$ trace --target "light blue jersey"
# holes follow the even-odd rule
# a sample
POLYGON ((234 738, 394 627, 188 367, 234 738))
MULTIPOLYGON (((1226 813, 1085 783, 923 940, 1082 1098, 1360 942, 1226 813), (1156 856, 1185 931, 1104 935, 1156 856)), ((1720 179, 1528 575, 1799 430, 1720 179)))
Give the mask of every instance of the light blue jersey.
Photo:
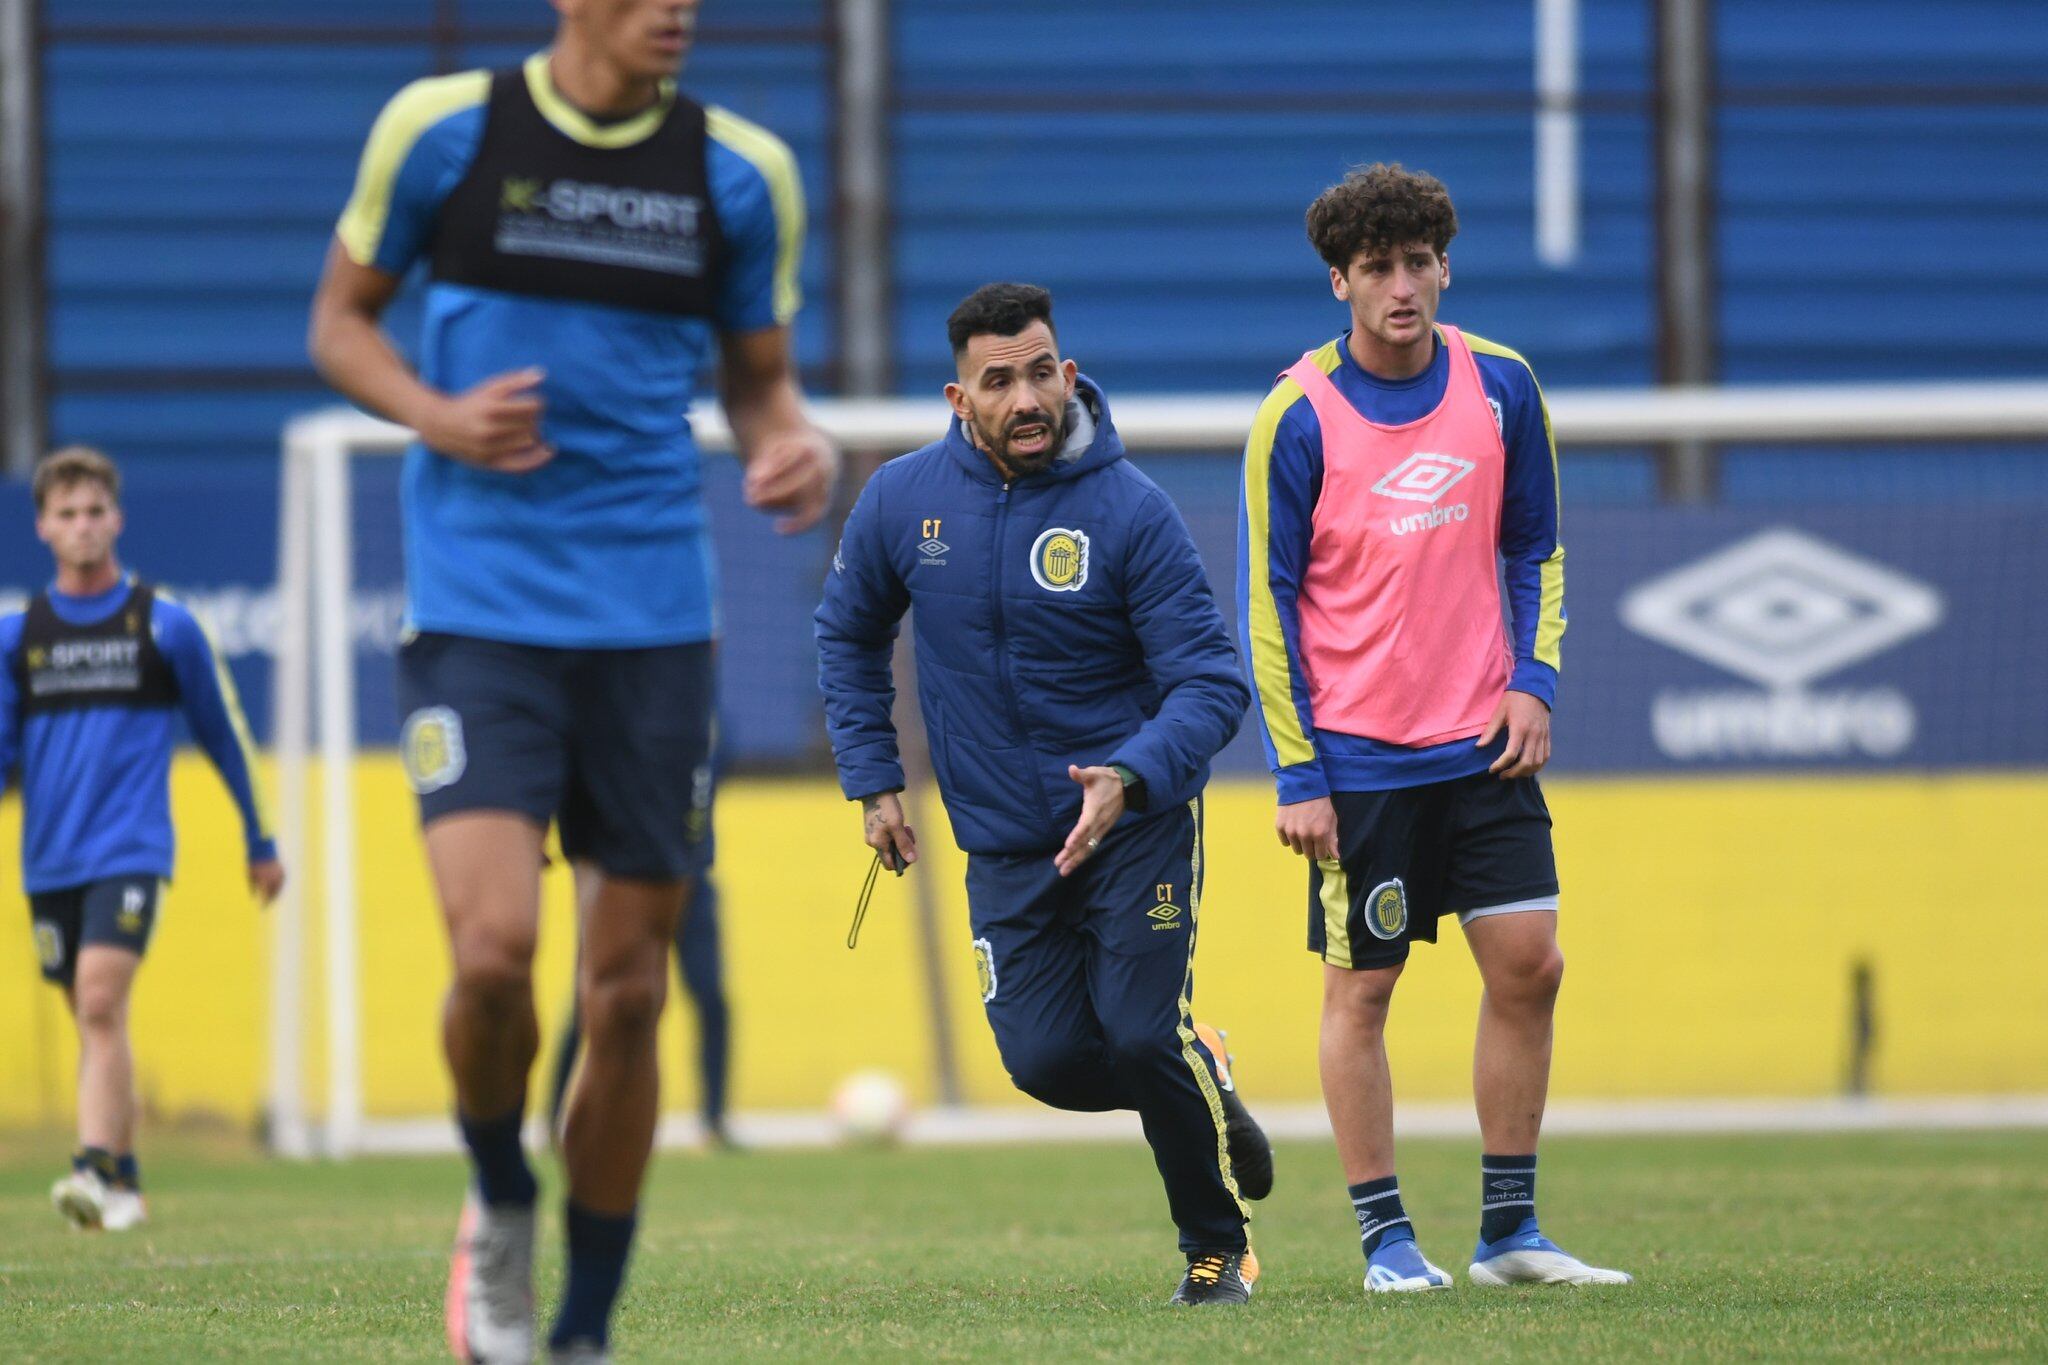
POLYGON ((718 108, 702 110, 702 139, 677 132, 698 108, 669 90, 657 107, 623 122, 597 123, 561 97, 539 55, 516 73, 471 72, 414 82, 387 104, 372 133, 337 236, 353 261, 399 276, 423 260, 430 266, 417 367, 426 383, 455 394, 496 375, 531 367, 544 369, 542 434, 557 456, 527 475, 487 471, 414 446, 402 479, 410 622, 416 629, 552 647, 640 647, 700 641, 715 635, 713 565, 701 499, 700 457, 686 415, 719 335, 786 326, 795 314, 804 204, 789 149, 768 132, 718 108), (665 307, 618 288, 622 264, 646 262, 686 228, 704 235, 702 308, 665 307), (505 280, 486 285, 447 264, 451 223, 482 238, 480 250, 518 253, 505 280), (672 149, 703 164, 680 194, 662 179, 674 166, 647 164, 672 149), (594 289, 579 288, 576 271, 606 278, 594 289))

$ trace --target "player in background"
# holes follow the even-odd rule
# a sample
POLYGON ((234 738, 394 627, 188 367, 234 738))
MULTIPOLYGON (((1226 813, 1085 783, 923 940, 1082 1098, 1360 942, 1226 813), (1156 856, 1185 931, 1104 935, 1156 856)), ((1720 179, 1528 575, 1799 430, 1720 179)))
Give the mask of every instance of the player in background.
POLYGON ((537 1041, 532 984, 544 831, 557 821, 564 855, 599 869, 599 884, 580 910, 578 993, 587 1045, 565 1121, 567 1283, 547 1344, 557 1360, 604 1360, 659 1107, 656 1038, 675 923, 704 856, 691 816, 709 796, 692 781, 710 751, 714 596, 697 452, 686 416, 701 372, 716 358, 722 400, 745 462, 745 498, 791 533, 811 526, 828 505, 838 454, 805 416, 790 345, 803 226, 802 194, 790 151, 765 129, 680 94, 674 81, 694 36, 697 0, 557 0, 554 44, 517 67, 418 80, 393 98, 374 125, 313 306, 310 351, 325 377, 353 400, 420 433, 403 470, 409 628, 398 662, 403 748, 454 958, 443 1031, 460 1129, 474 1167, 447 1295, 449 1343, 459 1357, 523 1363, 535 1352, 531 1274, 537 1187, 520 1140, 537 1041), (379 321, 413 265, 425 265, 424 327, 416 369, 401 358, 379 321))
POLYGON ((1565 623, 1556 456, 1541 392, 1526 360, 1507 348, 1435 322, 1457 220, 1447 190, 1432 176, 1374 164, 1327 189, 1307 211, 1308 232, 1351 327, 1289 367, 1258 410, 1245 455, 1238 583, 1241 642, 1278 791, 1277 836, 1309 861, 1309 945, 1322 959, 1321 1079, 1366 1257, 1369 1292, 1448 1288, 1450 1277, 1421 1256, 1395 1180, 1392 1087, 1383 1033, 1392 995, 1413 941, 1434 941, 1439 917, 1456 914, 1484 981, 1473 1081, 1483 1139, 1481 1232, 1469 1273, 1474 1283, 1627 1283, 1628 1275, 1585 1265, 1542 1236, 1535 1214, 1536 1151, 1549 1074, 1553 1010, 1564 964, 1556 939, 1558 891, 1548 812, 1535 776, 1551 755, 1550 717, 1565 623), (1498 581, 1503 563, 1510 625, 1505 633, 1498 581))
POLYGON ((175 866, 168 775, 181 712, 241 811, 251 888, 265 904, 277 895, 285 877, 257 792, 253 745, 229 673, 193 614, 163 591, 124 572, 115 551, 123 526, 117 466, 97 451, 73 446, 44 458, 32 476, 37 535, 52 550, 56 577, 24 610, 0 619, 0 777, 19 767, 23 801, 22 864, 42 974, 63 990, 79 1034, 78 1151, 51 1193, 56 1209, 79 1228, 129 1229, 147 1218, 134 1142, 138 1108, 129 1027, 130 992, 154 927, 160 891, 175 866))
POLYGON ((898 797, 904 782, 892 720, 891 650, 903 612, 913 608, 919 696, 940 791, 967 864, 970 922, 982 996, 1006 1068, 1018 1088, 1059 1109, 1139 1111, 1188 1263, 1175 1304, 1244 1303, 1258 1279, 1242 1200, 1271 1190, 1271 1148, 1235 1093, 1219 1035, 1192 1020, 1193 965, 1202 880, 1201 799, 1211 760, 1235 732, 1247 700, 1225 626, 1188 533, 1171 501, 1126 459, 1102 391, 1059 354, 1047 292, 1033 286, 995 283, 970 294, 948 321, 958 380, 945 388, 956 417, 943 440, 879 467, 850 515, 816 616, 822 689, 843 791, 863 804, 865 841, 897 870, 919 856, 898 797))

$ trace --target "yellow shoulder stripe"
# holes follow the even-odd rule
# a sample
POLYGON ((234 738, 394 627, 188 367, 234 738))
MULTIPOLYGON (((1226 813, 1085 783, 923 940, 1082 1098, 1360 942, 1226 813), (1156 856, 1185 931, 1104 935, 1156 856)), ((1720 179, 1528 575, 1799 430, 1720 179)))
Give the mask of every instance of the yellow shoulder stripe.
POLYGON ((1553 487, 1559 529, 1555 549, 1540 567, 1538 619, 1534 645, 1534 658, 1556 670, 1561 670, 1561 640, 1566 628, 1563 604, 1563 581, 1564 549, 1561 530, 1562 504, 1557 447, 1551 422, 1540 384, 1526 358, 1514 350, 1467 332, 1463 336, 1474 353, 1513 360, 1529 372, 1531 384, 1536 391, 1552 467, 1553 487))
POLYGON ((350 258, 360 265, 373 265, 388 219, 395 180, 407 157, 426 130, 451 114, 483 104, 488 98, 491 74, 480 70, 414 81, 389 101, 374 124, 360 162, 354 189, 337 227, 337 235, 350 258))
POLYGON ((1341 347, 1341 337, 1331 341, 1315 352, 1312 358, 1317 367, 1325 374, 1334 374, 1342 363, 1341 347))
MULTIPOLYGON (((1270 587, 1270 493, 1271 459, 1278 426, 1288 410, 1307 396, 1295 380, 1283 377, 1260 405, 1245 450, 1243 492, 1247 525, 1248 631, 1253 682, 1264 723, 1280 765, 1286 768, 1316 758, 1313 742, 1303 729, 1294 702, 1292 669, 1277 606, 1270 587)), ((1316 354, 1321 365, 1326 354, 1334 362, 1336 354, 1334 342, 1316 354)))
POLYGON ((708 135, 752 164, 766 182, 777 229, 777 252, 774 276, 774 313, 778 324, 787 325, 802 306, 798 273, 806 224, 803 192, 795 158, 786 143, 765 128, 717 106, 706 110, 708 135))

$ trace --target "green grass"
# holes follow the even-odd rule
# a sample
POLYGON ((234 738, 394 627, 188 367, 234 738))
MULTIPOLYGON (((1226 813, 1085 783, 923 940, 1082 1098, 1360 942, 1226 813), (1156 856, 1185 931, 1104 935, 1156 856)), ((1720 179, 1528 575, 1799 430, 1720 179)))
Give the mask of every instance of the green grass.
MULTIPOLYGON (((2007 1359, 2048 1356, 2048 1132, 1735 1138, 1558 1139, 1546 1145, 1541 1187, 1548 1231, 1587 1258, 1633 1270, 1640 1283, 1627 1289, 1483 1291, 1462 1284, 1478 1198, 1472 1143, 1407 1142, 1401 1181, 1427 1251, 1461 1280, 1453 1293, 1365 1300, 1354 1226, 1331 1151, 1315 1144, 1281 1147, 1278 1186, 1254 1227, 1267 1276, 1248 1309, 1189 1313, 1164 1308, 1179 1265, 1150 1159, 1140 1146, 674 1155, 658 1160, 617 1340, 620 1359, 1204 1360, 1218 1358, 1455 1360, 1897 1358, 1935 1354, 2007 1359)), ((80 1236, 62 1227, 45 1200, 63 1144, 0 1149, 0 1360, 423 1360, 440 1358, 440 1278, 462 1177, 452 1159, 382 1160, 305 1167, 264 1161, 217 1143, 162 1139, 148 1153, 152 1225, 137 1234, 80 1236)), ((559 1275, 551 1225, 540 1275, 545 1299, 559 1275)))

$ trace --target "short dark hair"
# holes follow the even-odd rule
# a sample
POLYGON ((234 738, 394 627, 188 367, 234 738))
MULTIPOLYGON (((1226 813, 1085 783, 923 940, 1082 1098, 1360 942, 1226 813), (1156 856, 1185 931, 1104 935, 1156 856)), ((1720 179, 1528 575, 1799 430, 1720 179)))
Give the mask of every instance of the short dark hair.
POLYGON ((1042 321, 1053 331, 1051 294, 1042 287, 1020 283, 989 283, 973 291, 950 314, 947 325, 949 342, 956 361, 964 353, 970 340, 979 335, 1013 336, 1022 332, 1034 321, 1042 321))
POLYGON ((1363 252, 1381 253, 1424 241, 1441 257, 1458 231, 1457 217, 1447 190, 1441 181, 1425 172, 1408 171, 1399 164, 1375 163, 1351 170, 1342 181, 1323 190, 1306 212, 1307 235, 1323 261, 1342 272, 1363 252))
POLYGON ((118 469, 110 459, 96 449, 84 446, 70 446, 49 454, 38 463, 32 476, 32 492, 36 511, 40 513, 51 495, 82 483, 98 483, 105 491, 110 502, 118 505, 121 481, 118 469))

